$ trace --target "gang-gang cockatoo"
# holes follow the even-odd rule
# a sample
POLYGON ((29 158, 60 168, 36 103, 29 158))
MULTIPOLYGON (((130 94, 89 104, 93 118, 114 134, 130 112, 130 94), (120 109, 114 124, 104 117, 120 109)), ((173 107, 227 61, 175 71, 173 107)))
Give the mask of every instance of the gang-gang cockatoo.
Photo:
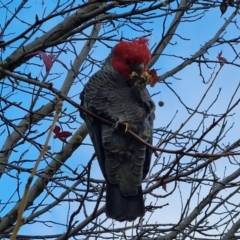
POLYGON ((81 112, 81 117, 85 120, 96 154, 102 173, 106 181, 106 215, 111 218, 121 221, 133 221, 138 217, 142 217, 145 213, 145 209, 141 184, 149 170, 152 151, 137 139, 129 134, 124 132, 128 129, 132 131, 147 142, 152 144, 153 125, 155 106, 146 87, 147 82, 153 86, 157 79, 155 70, 147 70, 147 65, 151 59, 151 55, 146 38, 140 38, 129 42, 123 41, 117 44, 113 49, 100 70, 93 75, 85 86, 83 91, 80 96, 82 106, 97 115, 114 123, 113 126, 108 125, 97 119, 89 116, 87 113, 81 112))

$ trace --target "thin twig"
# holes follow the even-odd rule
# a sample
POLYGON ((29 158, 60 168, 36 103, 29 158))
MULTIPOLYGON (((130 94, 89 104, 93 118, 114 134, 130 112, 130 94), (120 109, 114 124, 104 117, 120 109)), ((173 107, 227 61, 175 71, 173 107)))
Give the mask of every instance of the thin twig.
POLYGON ((53 120, 52 124, 48 133, 47 138, 41 151, 33 169, 28 179, 25 187, 23 196, 21 200, 20 206, 18 212, 18 214, 15 226, 12 234, 10 240, 15 240, 18 232, 20 228, 24 221, 24 220, 22 217, 23 212, 24 212, 30 186, 35 175, 39 164, 42 158, 47 151, 48 149, 48 143, 49 141, 55 125, 57 121, 62 108, 62 102, 61 100, 57 102, 56 107, 56 113, 53 120))
MULTIPOLYGON (((71 104, 71 105, 88 114, 92 117, 97 119, 111 126, 114 126, 114 123, 103 118, 95 114, 81 106, 72 100, 64 94, 55 88, 54 89, 53 84, 45 83, 40 82, 33 79, 23 77, 19 75, 13 73, 7 70, 0 68, 0 71, 9 76, 22 81, 39 86, 43 88, 48 89, 55 94, 60 98, 66 101, 71 104)), ((142 143, 144 144, 148 147, 156 154, 157 150, 159 152, 163 152, 173 154, 179 154, 189 156, 196 158, 208 158, 212 159, 213 158, 226 157, 231 156, 240 155, 240 153, 227 152, 219 154, 194 153, 192 153, 184 151, 184 148, 179 150, 172 150, 161 148, 155 147, 145 141, 133 132, 131 130, 127 130, 127 133, 132 135, 133 136, 142 143)), ((227 114, 233 110, 240 102, 239 98, 225 114, 227 114)), ((213 125, 215 126, 221 121, 224 116, 222 116, 212 124, 208 129, 212 129, 213 125)))

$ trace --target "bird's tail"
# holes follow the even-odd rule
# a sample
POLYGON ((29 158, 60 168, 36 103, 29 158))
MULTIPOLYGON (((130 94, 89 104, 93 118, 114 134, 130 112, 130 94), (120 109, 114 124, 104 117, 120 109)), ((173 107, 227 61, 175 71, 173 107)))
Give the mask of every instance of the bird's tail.
POLYGON ((138 190, 138 194, 134 196, 129 196, 127 197, 123 196, 118 185, 113 185, 109 183, 107 183, 106 202, 106 213, 107 217, 115 219, 119 221, 132 221, 136 219, 137 217, 141 217, 144 216, 145 212, 142 190, 141 185, 138 190))

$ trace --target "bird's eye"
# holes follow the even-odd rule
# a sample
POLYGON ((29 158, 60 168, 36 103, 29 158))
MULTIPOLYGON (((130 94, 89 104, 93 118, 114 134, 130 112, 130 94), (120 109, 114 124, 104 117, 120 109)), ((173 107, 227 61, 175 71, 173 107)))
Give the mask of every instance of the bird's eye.
POLYGON ((129 59, 128 59, 124 62, 126 62, 126 64, 130 65, 131 63, 129 59))

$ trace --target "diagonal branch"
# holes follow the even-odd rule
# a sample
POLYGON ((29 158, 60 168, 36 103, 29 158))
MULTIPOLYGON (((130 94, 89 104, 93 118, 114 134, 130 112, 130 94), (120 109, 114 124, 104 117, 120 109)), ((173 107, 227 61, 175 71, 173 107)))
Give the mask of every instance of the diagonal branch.
POLYGON ((179 25, 183 16, 185 11, 186 11, 187 1, 185 0, 181 0, 181 2, 178 8, 181 11, 177 11, 175 16, 167 32, 163 38, 158 44, 155 48, 152 54, 153 57, 152 58, 149 64, 149 68, 153 68, 151 67, 156 63, 160 56, 171 40, 179 25))
MULTIPOLYGON (((85 22, 105 12, 110 9, 115 7, 113 3, 111 3, 106 6, 99 2, 95 2, 80 9, 75 13, 68 17, 63 21, 58 24, 53 28, 43 35, 27 45, 22 48, 18 49, 6 59, 4 61, 4 68, 5 68, 11 71, 21 65, 23 61, 23 57, 25 53, 30 53, 37 50, 44 50, 47 43, 61 39, 65 34, 72 30, 81 25, 85 22)), ((0 73, 0 80, 6 76, 2 73, 0 73)))
MULTIPOLYGON (((22 137, 23 134, 28 130, 29 126, 30 118, 32 124, 36 124, 43 119, 48 115, 54 111, 54 108, 56 100, 55 98, 54 100, 38 110, 33 113, 28 113, 17 126, 18 131, 13 131, 7 138, 1 150, 0 155, 0 160, 3 162, 7 162, 12 152, 12 150, 17 143, 22 137)), ((72 67, 68 72, 65 80, 60 90, 63 94, 67 95, 72 85, 81 66, 87 57, 92 48, 95 43, 101 28, 101 23, 99 23, 94 26, 90 35, 90 40, 87 41, 78 55, 75 59, 73 63, 72 67)), ((0 179, 4 171, 5 166, 1 164, 0 169, 0 179)))
MULTIPOLYGON (((76 141, 76 137, 80 135, 81 135, 82 139, 84 139, 87 135, 88 134, 87 129, 85 124, 82 124, 80 128, 76 131, 72 137, 69 142, 69 144, 66 144, 61 152, 62 153, 57 154, 55 158, 58 161, 52 160, 43 171, 42 175, 41 173, 42 178, 38 176, 38 178, 34 184, 29 190, 28 198, 27 199, 25 207, 27 208, 32 205, 34 201, 44 190, 48 182, 46 179, 50 180, 59 169, 62 165, 74 152, 80 145, 81 147, 81 142, 76 141)), ((4 232, 9 230, 8 229, 12 227, 12 226, 16 220, 20 203, 19 201, 8 213, 7 215, 2 218, 1 217, 0 228, 0 232, 4 232)))
POLYGON ((236 11, 233 12, 228 19, 222 26, 212 39, 211 39, 202 47, 190 58, 186 60, 181 64, 171 70, 160 76, 159 77, 158 81, 162 81, 172 76, 183 69, 187 66, 193 63, 195 59, 199 58, 202 55, 218 40, 219 40, 220 36, 225 30, 227 27, 237 15, 238 13, 237 9, 236 11))
MULTIPOLYGON (((19 75, 14 74, 6 70, 0 68, 0 72, 2 71, 7 75, 16 79, 32 84, 37 85, 43 88, 48 89, 55 94, 72 105, 73 106, 86 113, 92 117, 97 119, 109 125, 113 127, 114 123, 106 119, 104 119, 95 114, 81 106, 72 100, 64 94, 52 86, 52 84, 48 84, 39 82, 36 82, 36 80, 28 78, 23 77, 19 75)), ((231 152, 225 153, 215 154, 197 153, 193 153, 184 151, 184 149, 177 150, 173 150, 155 147, 145 141, 133 132, 127 129, 127 133, 131 134, 133 136, 148 147, 156 154, 157 151, 162 152, 174 154, 179 154, 193 157, 198 158, 208 158, 213 159, 221 157, 225 157, 237 155, 240 155, 240 153, 231 152)), ((215 126, 230 112, 240 103, 240 99, 238 99, 226 112, 226 113, 217 120, 214 122, 212 124, 205 133, 206 134, 215 126)))

